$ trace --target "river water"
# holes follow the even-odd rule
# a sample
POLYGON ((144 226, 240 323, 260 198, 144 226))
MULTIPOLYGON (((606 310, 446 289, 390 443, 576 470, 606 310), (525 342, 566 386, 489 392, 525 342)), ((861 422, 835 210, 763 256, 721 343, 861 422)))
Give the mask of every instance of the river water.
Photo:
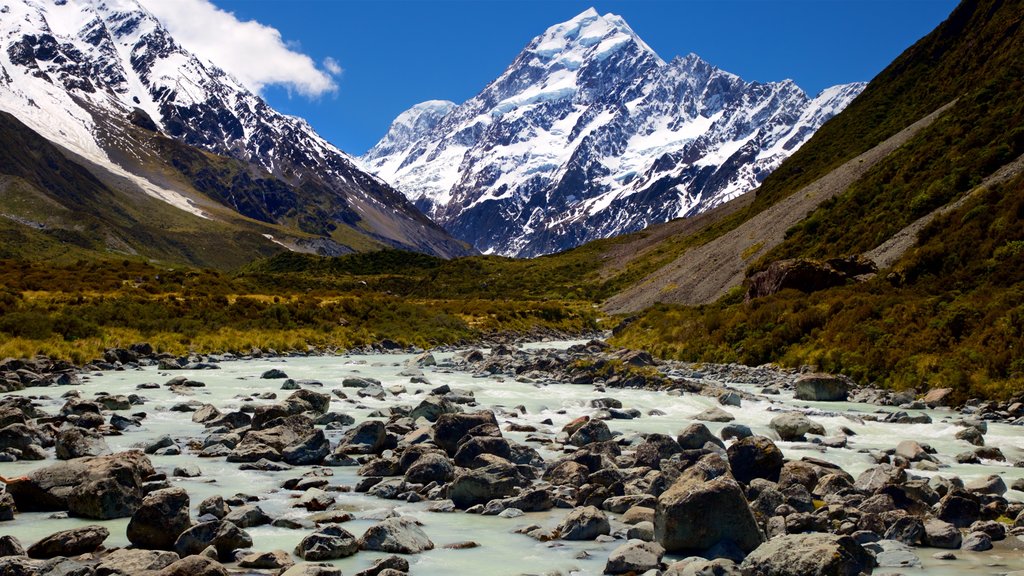
MULTIPOLYGON (((558 431, 572 419, 595 412, 588 402, 598 396, 611 396, 645 414, 640 419, 607 421, 610 428, 627 436, 637 433, 659 432, 673 435, 692 422, 691 417, 718 402, 698 395, 670 396, 660 392, 619 389, 597 394, 591 386, 556 384, 541 386, 495 377, 480 378, 439 367, 423 369, 432 386, 411 383, 402 373, 410 355, 354 355, 349 356, 266 359, 223 362, 219 370, 159 372, 155 367, 90 374, 76 388, 86 400, 99 392, 141 395, 146 403, 127 412, 147 412, 143 427, 106 440, 114 451, 141 447, 166 433, 179 440, 205 438, 204 427, 191 421, 189 414, 169 411, 172 405, 192 399, 213 404, 223 411, 237 409, 261 392, 276 392, 280 401, 291 392, 280 390, 282 380, 260 380, 259 375, 272 367, 285 371, 290 378, 320 380, 323 393, 339 387, 344 378, 358 376, 376 378, 386 386, 403 384, 408 392, 382 400, 364 399, 345 401, 332 396, 331 410, 349 413, 360 423, 376 410, 396 404, 416 406, 434 386, 444 385, 472 391, 481 407, 495 408, 503 430, 509 421, 558 431), (207 384, 186 397, 166 389, 136 390, 139 383, 162 383, 179 374, 207 384), (516 406, 526 407, 526 415, 510 414, 516 406), (665 415, 648 416, 655 408, 665 415), (554 424, 547 426, 540 423, 547 418, 554 424)), ((438 548, 409 558, 413 575, 490 574, 601 573, 609 553, 622 542, 539 542, 511 532, 529 523, 554 528, 568 511, 556 509, 512 519, 456 513, 447 514, 426 512, 427 503, 407 504, 349 492, 337 494, 339 502, 357 518, 344 526, 357 536, 389 510, 417 517, 438 548), (460 550, 443 549, 443 545, 469 540, 479 543, 479 548, 460 550)), ((879 411, 878 407, 863 404, 794 402, 787 394, 743 402, 742 407, 723 407, 756 433, 770 435, 768 423, 783 408, 813 409, 810 418, 824 425, 829 435, 836 435, 841 425, 855 430, 846 449, 823 450, 809 443, 777 442, 788 458, 814 457, 835 462, 855 476, 873 464, 865 450, 893 448, 902 439, 912 439, 934 446, 943 465, 938 473, 914 472, 923 476, 956 474, 965 479, 999 473, 1008 486, 1024 472, 1008 463, 957 464, 953 456, 972 447, 955 438, 957 414, 946 410, 927 410, 933 423, 905 425, 864 421, 846 416, 879 411)), ((186 450, 181 456, 151 456, 156 469, 170 473, 175 466, 197 465, 203 474, 197 478, 171 478, 172 483, 189 491, 193 508, 206 496, 244 493, 260 497, 259 506, 272 517, 303 518, 306 511, 290 507, 293 494, 278 488, 286 480, 302 474, 302 469, 283 472, 242 471, 221 459, 199 459, 186 450)), ((1003 574, 1012 570, 1024 570, 1024 544, 1012 536, 995 551, 977 554, 957 551, 958 561, 933 561, 934 550, 918 549, 925 568, 899 570, 906 574, 1003 574)), ((0 534, 15 534, 26 546, 52 532, 96 521, 49 518, 49 513, 26 513, 0 525, 0 534)), ((267 527, 250 528, 255 550, 290 550, 311 530, 267 527)), ((986 444, 1000 447, 1010 462, 1024 459, 1022 428, 990 423, 986 444)), ((64 388, 35 388, 16 393, 38 397, 45 410, 55 414, 63 403, 64 388)), ((364 552, 336 562, 347 575, 362 570, 383 554, 364 552)), ((106 546, 126 546, 126 518, 102 523, 112 532, 106 546)), ((14 476, 53 462, 0 463, 0 476, 14 476)), ((333 468, 332 485, 352 486, 359 480, 353 467, 333 468)), ((525 433, 503 432, 507 437, 524 443, 525 433)), ((566 347, 574 342, 544 343, 547 347, 566 347)), ((1024 499, 1024 493, 1009 491, 1008 499, 1024 499)), ((706 423, 716 435, 724 424, 706 423)), ((449 354, 434 354, 442 365, 449 354)), ((547 458, 554 455, 532 443, 547 458)), ((754 393, 752 386, 733 385, 754 393)))

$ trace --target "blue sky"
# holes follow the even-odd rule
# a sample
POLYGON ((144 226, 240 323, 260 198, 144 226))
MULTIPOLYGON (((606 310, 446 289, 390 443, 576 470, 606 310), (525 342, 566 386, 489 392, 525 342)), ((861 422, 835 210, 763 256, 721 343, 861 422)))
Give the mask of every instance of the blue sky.
POLYGON ((313 97, 287 85, 268 83, 260 91, 277 110, 306 118, 325 138, 352 155, 362 154, 384 134, 394 117, 415 103, 434 98, 461 102, 475 95, 486 83, 498 76, 533 37, 593 5, 600 13, 618 13, 664 59, 693 52, 720 68, 749 80, 774 81, 791 78, 811 95, 832 84, 871 79, 902 51, 945 19, 957 3, 951 0, 623 0, 613 1, 537 0, 343 1, 321 0, 212 0, 213 4, 244 21, 253 20, 278 30, 288 49, 307 55, 323 71, 338 63, 343 71, 331 75, 336 88, 313 97))

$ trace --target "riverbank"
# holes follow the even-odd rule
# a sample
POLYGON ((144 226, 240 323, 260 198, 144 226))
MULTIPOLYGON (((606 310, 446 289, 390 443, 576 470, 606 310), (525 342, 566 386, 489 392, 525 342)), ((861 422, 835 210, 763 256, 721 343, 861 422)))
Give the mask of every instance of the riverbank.
MULTIPOLYGON (((86 461, 96 475, 115 463, 133 471, 125 491, 138 508, 120 519, 101 520, 80 498, 54 505, 86 520, 51 518, 52 512, 18 510, 10 529, 29 544, 55 531, 97 522, 108 530, 107 551, 71 561, 88 566, 110 557, 109 549, 132 545, 128 528, 154 493, 172 502, 191 528, 228 530, 243 551, 284 549, 281 561, 303 562, 294 548, 332 522, 351 535, 328 538, 353 554, 332 562, 346 573, 358 572, 388 554, 366 548, 367 532, 390 516, 414 516, 433 548, 403 555, 414 574, 478 573, 487 566, 508 566, 502 573, 603 573, 612 558, 652 553, 663 571, 692 551, 743 561, 784 536, 815 546, 846 545, 896 547, 886 539, 911 544, 897 556, 959 573, 1003 557, 1007 551, 973 552, 964 547, 985 535, 999 547, 1017 539, 1012 523, 1020 508, 1014 484, 1024 470, 1011 466, 1020 457, 1015 428, 1001 420, 960 425, 965 415, 946 410, 885 407, 848 402, 800 401, 792 398, 800 373, 770 369, 654 362, 641 353, 614 350, 594 341, 551 349, 497 344, 488 350, 336 356, 257 357, 238 361, 204 357, 185 370, 161 370, 159 366, 83 372, 69 385, 24 390, 5 395, 3 412, 37 434, 43 460, 0 463, 0 474, 40 480, 80 460, 56 460, 94 450, 112 453, 86 461), (723 511, 719 528, 743 527, 744 532, 719 533, 712 546, 682 537, 672 518, 692 519, 687 504, 670 498, 683 485, 695 488, 723 511), (978 448, 955 435, 975 428, 987 445, 1003 447, 1005 462, 980 457, 977 464, 958 462, 957 454, 978 448), (954 526, 962 541, 955 560, 934 560, 937 527, 954 526), (123 453, 133 447, 149 448, 148 465, 123 453), (184 490, 187 500, 169 498, 166 488, 184 490), (229 522, 248 535, 252 547, 225 525, 229 522), (919 451, 894 439, 918 437, 919 451), (196 505, 220 496, 225 506, 196 505), (994 474, 1003 481, 977 485, 994 474), (201 370, 203 361, 221 368, 201 370), (899 524, 908 534, 890 531, 899 524)), ((104 485, 86 474, 72 488, 106 502, 104 485)), ((229 570, 247 573, 233 554, 213 554, 229 570)), ((392 521, 385 528, 421 538, 407 522, 392 521)), ((159 559, 144 546, 135 555, 159 559)))

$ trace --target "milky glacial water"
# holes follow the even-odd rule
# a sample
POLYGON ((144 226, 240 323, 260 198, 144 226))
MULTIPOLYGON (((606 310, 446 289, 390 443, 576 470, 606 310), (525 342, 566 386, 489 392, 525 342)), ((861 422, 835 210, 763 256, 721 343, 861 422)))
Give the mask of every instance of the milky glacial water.
MULTIPOLYGON (((114 451, 140 447, 167 433, 183 444, 206 437, 203 426, 191 422, 190 414, 169 411, 174 404, 195 399, 227 411, 274 400, 252 400, 252 395, 274 391, 280 401, 292 392, 280 390, 282 380, 260 380, 259 375, 271 368, 283 369, 290 378, 320 380, 323 393, 341 387, 342 379, 357 375, 377 378, 384 386, 403 385, 408 392, 381 400, 332 398, 331 410, 351 414, 359 423, 375 410, 394 405, 416 406, 432 388, 443 384, 473 392, 480 407, 494 408, 503 429, 510 421, 555 431, 576 417, 595 413, 588 403, 592 398, 610 396, 645 414, 640 419, 607 421, 610 428, 628 438, 638 433, 660 432, 673 435, 693 421, 691 417, 718 402, 698 395, 671 396, 661 392, 613 389, 596 393, 591 386, 563 384, 539 385, 517 382, 510 378, 480 378, 439 367, 423 369, 432 385, 414 384, 400 374, 411 355, 354 355, 350 356, 265 359, 223 362, 219 370, 160 372, 155 367, 90 374, 75 388, 87 399, 100 393, 141 395, 146 402, 124 413, 145 411, 143 427, 106 439, 114 451), (186 396, 166 389, 136 390, 138 384, 152 382, 162 384, 177 375, 207 383, 186 396), (656 408, 665 415, 647 415, 656 408), (514 410, 525 406, 525 416, 514 410)), ((568 511, 557 509, 511 519, 456 513, 443 514, 425 511, 429 502, 410 504, 349 492, 335 493, 339 503, 356 517, 344 527, 357 536, 389 510, 417 517, 438 548, 409 558, 412 574, 541 574, 550 572, 600 574, 609 553, 622 542, 538 542, 512 531, 529 524, 555 527, 568 511), (479 543, 478 549, 446 550, 443 545, 469 540, 479 543)), ((946 410, 927 410, 933 423, 905 425, 861 421, 856 417, 883 409, 865 404, 796 402, 785 394, 724 408, 757 433, 771 435, 767 423, 783 409, 811 409, 810 418, 824 425, 829 435, 837 435, 840 425, 855 430, 846 449, 822 449, 810 443, 777 443, 789 459, 811 456, 837 463, 855 476, 873 464, 869 456, 859 450, 891 448, 905 438, 933 445, 943 466, 938 473, 914 472, 923 476, 955 474, 966 479, 999 473, 1008 485, 1024 475, 1024 469, 996 461, 978 465, 958 465, 952 457, 972 446, 954 438, 958 415, 946 410)), ((218 494, 226 497, 242 493, 260 497, 259 506, 272 517, 304 518, 307 512, 291 507, 296 493, 278 488, 285 480, 302 475, 304 468, 281 472, 242 471, 222 459, 200 459, 186 449, 182 455, 150 457, 157 469, 169 473, 176 466, 197 465, 203 474, 196 479, 170 478, 173 485, 187 489, 194 509, 203 498, 218 494)), ((1000 574, 1024 568, 1024 543, 1011 536, 1000 551, 975 554, 957 551, 958 561, 933 561, 934 550, 918 549, 925 569, 898 569, 903 574, 1000 574)), ((96 521, 48 518, 50 513, 26 513, 0 525, 0 534, 14 534, 27 545, 55 531, 96 521)), ((249 529, 256 550, 292 549, 311 529, 294 530, 267 526, 249 529)), ((1010 462, 1024 459, 1022 428, 990 423, 986 444, 1000 447, 1010 462)), ((16 393, 36 397, 47 412, 57 413, 69 388, 35 388, 16 393)), ((335 562, 347 574, 362 570, 383 554, 364 552, 335 562)), ((125 536, 126 518, 102 523, 112 532, 107 547, 129 545, 125 536)), ((359 480, 354 467, 332 468, 331 485, 352 487, 359 480)), ((19 475, 53 462, 0 463, 0 476, 19 475)), ((525 443, 527 433, 504 432, 508 438, 525 443)), ((532 444, 547 458, 555 455, 539 445, 532 444)), ((1009 491, 1009 499, 1024 499, 1024 493, 1009 491)), ((574 342, 526 346, 566 347, 574 342)), ((724 424, 706 423, 716 434, 724 424)), ((743 391, 758 392, 750 386, 734 385, 743 391)), ((435 354, 442 366, 449 354, 435 354)), ((623 527, 613 517, 613 531, 623 527)))

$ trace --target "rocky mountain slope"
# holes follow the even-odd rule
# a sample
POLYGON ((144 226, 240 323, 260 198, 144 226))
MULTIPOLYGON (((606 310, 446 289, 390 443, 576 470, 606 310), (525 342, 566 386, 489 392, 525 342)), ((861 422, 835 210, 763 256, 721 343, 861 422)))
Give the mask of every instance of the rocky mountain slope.
POLYGON ((971 0, 962 2, 940 26, 907 50, 871 82, 855 102, 815 134, 812 139, 763 182, 752 202, 683 237, 668 237, 627 264, 635 272, 627 289, 607 301, 609 310, 639 313, 619 331, 619 343, 643 347, 668 357, 761 364, 771 362, 809 366, 900 389, 948 388, 961 401, 971 397, 1013 397, 1024 389, 1024 157, 1024 105, 1019 95, 1024 87, 1024 31, 1021 1, 971 0), (786 270, 823 270, 850 258, 877 267, 877 274, 859 274, 838 283, 778 281, 783 291, 753 294, 741 286, 786 270), (703 273, 716 254, 726 273, 703 273), (751 225, 765 219, 785 223, 786 229, 751 225), (696 307, 669 304, 704 304, 696 307))
POLYGON ((690 54, 665 63, 620 17, 589 10, 533 39, 502 75, 462 105, 437 100, 420 104, 400 115, 380 142, 361 159, 369 169, 398 188, 450 232, 486 253, 533 256, 570 248, 591 240, 639 230, 649 225, 704 212, 754 188, 829 119, 846 106, 865 86, 859 83, 830 87, 812 99, 791 81, 764 84, 745 81, 690 54))
POLYGON ((336 253, 393 246, 448 256, 468 254, 468 247, 450 237, 384 182, 360 170, 350 158, 321 138, 305 121, 278 113, 226 73, 185 50, 152 15, 133 0, 82 1, 11 0, 0 6, 0 107, 39 134, 107 174, 131 183, 137 190, 206 220, 253 220, 280 227, 276 240, 294 249, 336 253), (237 161, 229 178, 211 176, 228 158, 237 161), (201 207, 209 198, 230 208, 234 215, 201 207), (193 148, 172 147, 164 136, 193 148))

